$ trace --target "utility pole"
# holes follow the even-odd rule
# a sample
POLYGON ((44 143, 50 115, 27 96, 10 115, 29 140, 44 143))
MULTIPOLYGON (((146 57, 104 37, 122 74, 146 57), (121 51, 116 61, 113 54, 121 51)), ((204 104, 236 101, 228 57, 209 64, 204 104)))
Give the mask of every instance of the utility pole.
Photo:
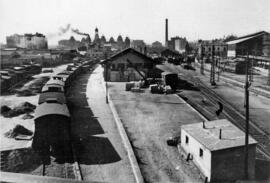
POLYGON ((221 73, 220 64, 220 60, 221 62, 220 55, 221 55, 219 51, 219 53, 218 56, 219 54, 218 60, 218 64, 217 62, 218 66, 218 76, 217 80, 219 83, 220 79, 220 71, 221 73))
POLYGON ((105 81, 106 95, 106 104, 108 104, 108 83, 107 85, 108 79, 108 64, 107 55, 105 52, 105 63, 106 61, 105 66, 105 77, 106 81, 105 81))
MULTIPOLYGON (((250 72, 249 74, 249 78, 250 82, 253 82, 253 68, 254 58, 255 60, 254 55, 252 55, 252 59, 250 64, 251 64, 249 68, 250 72)), ((256 53, 254 52, 253 52, 254 54, 256 53)))
POLYGON ((202 44, 201 45, 201 63, 200 72, 203 76, 204 74, 204 54, 205 56, 202 44))
POLYGON ((214 51, 215 47, 213 43, 212 48, 212 61, 211 66, 210 81, 211 85, 214 85, 212 86, 216 85, 215 80, 215 49, 214 51))
POLYGON ((270 63, 268 66, 268 78, 267 85, 269 85, 270 87, 270 63))
POLYGON ((248 164, 249 150, 248 145, 249 147, 249 89, 250 85, 249 78, 249 57, 247 53, 246 62, 246 73, 245 90, 245 98, 246 118, 246 123, 245 140, 245 166, 244 171, 245 175, 245 179, 248 180, 249 176, 248 175, 248 164))

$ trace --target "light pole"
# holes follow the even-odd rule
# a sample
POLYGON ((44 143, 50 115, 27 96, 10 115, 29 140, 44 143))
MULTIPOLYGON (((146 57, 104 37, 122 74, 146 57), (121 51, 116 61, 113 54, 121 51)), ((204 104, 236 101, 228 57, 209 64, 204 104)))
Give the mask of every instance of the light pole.
POLYGON ((211 66, 210 81, 211 85, 214 86, 216 85, 215 80, 215 46, 213 43, 212 48, 212 61, 211 66))
POLYGON ((246 73, 245 90, 245 98, 246 118, 246 122, 245 145, 245 170, 244 168, 245 174, 245 178, 247 179, 249 178, 248 173, 248 164, 249 148, 248 149, 249 143, 249 89, 250 85, 249 78, 249 57, 247 53, 246 68, 246 73))
POLYGON ((107 55, 105 52, 105 78, 106 82, 105 80, 106 95, 106 104, 108 104, 108 82, 107 84, 108 80, 108 64, 107 55))

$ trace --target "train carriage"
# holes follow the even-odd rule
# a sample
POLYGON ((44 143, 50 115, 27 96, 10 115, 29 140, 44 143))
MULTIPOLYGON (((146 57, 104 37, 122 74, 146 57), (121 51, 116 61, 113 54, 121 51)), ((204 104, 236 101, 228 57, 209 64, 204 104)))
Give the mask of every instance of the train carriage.
POLYGON ((35 124, 35 131, 32 146, 35 151, 40 155, 42 159, 44 164, 49 164, 50 160, 50 155, 54 156, 58 162, 68 162, 72 160, 72 155, 70 137, 70 114, 66 104, 50 103, 46 103, 39 104, 35 111, 35 116, 34 120, 35 124))

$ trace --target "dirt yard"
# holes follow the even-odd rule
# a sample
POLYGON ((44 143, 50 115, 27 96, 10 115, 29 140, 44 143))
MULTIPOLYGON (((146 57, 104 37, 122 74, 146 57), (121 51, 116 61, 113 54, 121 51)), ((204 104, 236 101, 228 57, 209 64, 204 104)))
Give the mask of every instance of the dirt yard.
POLYGON ((198 114, 188 106, 185 102, 174 95, 167 95, 151 94, 148 89, 143 93, 134 93, 125 91, 125 83, 109 83, 109 93, 129 136, 132 145, 146 183, 147 182, 198 182, 202 181, 199 177, 199 172, 195 170, 191 171, 187 168, 187 165, 183 163, 176 147, 171 147, 166 144, 167 139, 172 136, 180 136, 180 126, 184 124, 200 122, 203 121, 198 114))

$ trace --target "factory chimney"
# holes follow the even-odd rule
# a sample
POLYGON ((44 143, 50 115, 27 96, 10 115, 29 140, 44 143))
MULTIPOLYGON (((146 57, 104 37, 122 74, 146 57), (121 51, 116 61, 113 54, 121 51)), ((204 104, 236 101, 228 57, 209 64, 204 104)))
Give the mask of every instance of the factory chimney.
POLYGON ((165 47, 168 47, 168 20, 166 17, 165 24, 165 47))

